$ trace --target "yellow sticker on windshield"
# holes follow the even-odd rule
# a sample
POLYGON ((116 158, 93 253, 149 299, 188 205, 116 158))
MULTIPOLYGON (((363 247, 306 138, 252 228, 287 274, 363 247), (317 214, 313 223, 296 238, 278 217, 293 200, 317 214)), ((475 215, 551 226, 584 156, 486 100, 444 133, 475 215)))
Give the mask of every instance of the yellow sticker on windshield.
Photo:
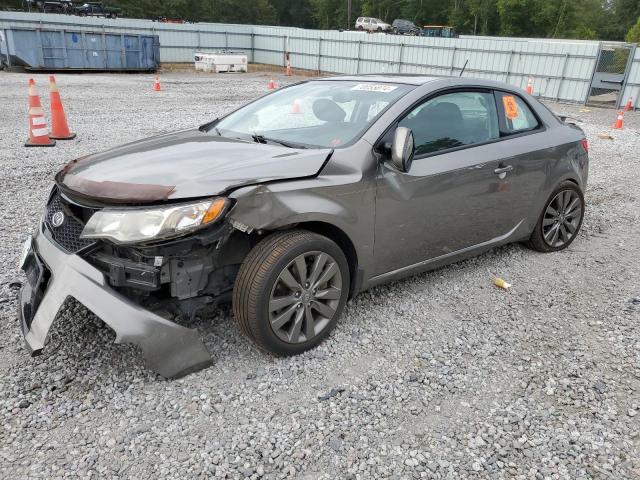
POLYGON ((519 115, 518 107, 515 98, 512 96, 503 96, 503 102, 505 113, 506 118, 511 120, 516 119, 519 115))

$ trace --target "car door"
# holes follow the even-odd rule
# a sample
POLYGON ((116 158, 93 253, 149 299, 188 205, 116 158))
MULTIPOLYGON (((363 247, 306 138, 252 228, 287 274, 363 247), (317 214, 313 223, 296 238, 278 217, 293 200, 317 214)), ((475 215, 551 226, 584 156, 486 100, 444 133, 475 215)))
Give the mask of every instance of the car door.
POLYGON ((505 165, 509 165, 512 169, 509 185, 515 195, 514 201, 509 212, 512 216, 512 221, 519 221, 526 218, 531 218, 531 208, 542 208, 537 205, 542 195, 546 190, 551 165, 557 160, 557 146, 552 136, 544 135, 545 127, 536 115, 533 110, 522 97, 512 92, 502 91, 494 91, 499 119, 501 143, 505 151, 510 153, 504 159, 505 165))
POLYGON ((383 138, 384 143, 390 141, 397 125, 410 128, 414 134, 415 156, 409 172, 398 171, 389 161, 381 161, 377 181, 375 240, 375 275, 381 274, 460 251, 508 234, 516 228, 510 211, 515 196, 510 186, 512 171, 502 160, 509 156, 500 145, 500 131, 495 98, 491 90, 457 90, 443 93, 417 104, 392 127, 383 138))

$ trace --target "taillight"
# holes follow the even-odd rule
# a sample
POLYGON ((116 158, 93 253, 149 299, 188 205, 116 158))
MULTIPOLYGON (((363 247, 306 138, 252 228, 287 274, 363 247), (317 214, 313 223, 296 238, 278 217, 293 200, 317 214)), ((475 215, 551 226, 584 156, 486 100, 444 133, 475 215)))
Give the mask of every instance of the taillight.
POLYGON ((581 140, 582 147, 584 148, 586 154, 587 153, 589 152, 589 143, 587 139, 585 138, 581 140))

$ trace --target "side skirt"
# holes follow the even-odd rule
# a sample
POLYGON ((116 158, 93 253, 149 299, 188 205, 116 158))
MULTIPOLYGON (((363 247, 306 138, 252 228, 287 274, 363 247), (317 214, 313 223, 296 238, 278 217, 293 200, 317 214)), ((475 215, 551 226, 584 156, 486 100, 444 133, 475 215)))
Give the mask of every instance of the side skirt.
POLYGON ((372 277, 367 283, 367 288, 403 278, 437 268, 464 259, 473 257, 496 246, 514 241, 524 236, 516 234, 525 221, 524 218, 510 231, 502 235, 481 243, 423 261, 372 277))

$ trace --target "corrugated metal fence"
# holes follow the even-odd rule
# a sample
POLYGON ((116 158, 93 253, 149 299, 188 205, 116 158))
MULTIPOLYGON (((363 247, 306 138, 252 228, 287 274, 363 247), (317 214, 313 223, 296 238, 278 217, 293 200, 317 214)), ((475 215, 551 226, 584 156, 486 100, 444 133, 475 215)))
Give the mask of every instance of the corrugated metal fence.
MULTIPOLYGON (((586 102, 589 97, 591 85, 602 44, 591 41, 569 41, 488 37, 464 37, 452 39, 384 35, 243 25, 215 24, 163 24, 144 20, 83 18, 61 15, 6 12, 0 12, 0 30, 12 27, 72 28, 82 30, 157 34, 160 38, 160 56, 162 62, 192 62, 194 51, 225 48, 247 52, 250 62, 285 66, 285 52, 289 52, 292 67, 322 72, 347 73, 418 73, 440 75, 458 75, 468 60, 465 74, 502 81, 525 88, 529 76, 534 79, 535 94, 550 99, 575 102, 586 102)), ((640 89, 640 51, 631 46, 633 57, 629 61, 621 98, 633 97, 635 105, 640 89)))

